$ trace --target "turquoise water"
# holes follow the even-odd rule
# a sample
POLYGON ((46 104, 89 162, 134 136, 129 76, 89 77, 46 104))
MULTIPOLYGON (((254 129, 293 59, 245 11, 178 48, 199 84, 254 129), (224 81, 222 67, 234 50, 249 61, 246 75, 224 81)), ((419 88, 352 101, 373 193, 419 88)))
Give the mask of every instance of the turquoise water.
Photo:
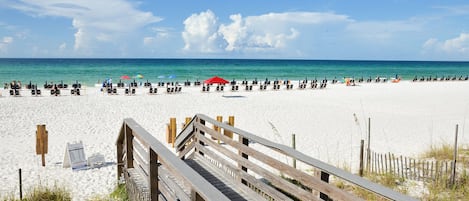
POLYGON ((257 79, 262 80, 268 79, 291 80, 334 78, 340 79, 344 77, 366 78, 371 77, 393 77, 397 74, 403 78, 409 80, 415 77, 427 76, 464 76, 469 75, 469 62, 406 61, 352 61, 330 60, 263 60, 215 59, 0 59, 0 83, 10 82, 14 80, 19 80, 24 83, 37 83, 40 87, 46 81, 70 83, 77 81, 86 85, 91 86, 108 78, 112 78, 116 83, 122 75, 134 76, 140 74, 144 76, 143 81, 149 80, 150 82, 169 81, 204 80, 215 75, 231 80, 257 79))

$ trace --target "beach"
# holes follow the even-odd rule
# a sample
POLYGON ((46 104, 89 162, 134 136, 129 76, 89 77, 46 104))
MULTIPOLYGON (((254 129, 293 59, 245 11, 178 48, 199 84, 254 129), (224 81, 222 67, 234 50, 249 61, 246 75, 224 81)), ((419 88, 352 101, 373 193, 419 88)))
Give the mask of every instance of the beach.
POLYGON ((21 90, 21 97, 10 97, 7 90, 1 89, 0 106, 0 140, 1 144, 0 149, 0 181, 0 197, 11 194, 18 195, 18 168, 22 169, 23 191, 27 192, 31 187, 39 184, 52 185, 62 185, 71 190, 74 200, 83 200, 94 196, 110 194, 117 184, 116 165, 116 140, 124 118, 132 118, 161 141, 165 141, 166 125, 171 117, 176 117, 179 130, 185 117, 191 117, 198 113, 203 113, 214 118, 220 114, 226 122, 229 116, 235 116, 235 126, 244 130, 278 143, 290 145, 292 133, 296 135, 296 149, 310 156, 339 167, 349 167, 353 171, 358 168, 359 162, 360 139, 367 140, 368 132, 368 119, 371 119, 370 146, 372 150, 381 153, 391 153, 407 156, 417 156, 434 145, 454 143, 455 125, 459 125, 459 145, 466 145, 469 138, 465 129, 467 122, 466 117, 469 112, 469 81, 450 81, 420 82, 402 81, 398 83, 361 83, 356 86, 345 86, 345 84, 328 84, 326 89, 299 89, 297 80, 292 90, 286 90, 283 84, 280 90, 274 91, 270 87, 265 91, 260 91, 256 85, 252 91, 246 91, 242 88, 236 92, 231 92, 228 86, 224 92, 216 92, 213 86, 210 92, 202 92, 200 87, 183 87, 181 93, 167 94, 165 88, 159 88, 157 95, 148 95, 148 88, 139 87, 133 96, 124 95, 123 89, 119 89, 118 95, 109 95, 100 91, 99 87, 84 86, 81 96, 71 96, 69 90, 63 92, 61 96, 51 96, 49 90, 43 89, 40 97, 31 96, 30 90, 21 90), (103 167, 77 171, 62 167, 67 143, 81 142, 83 142, 86 157, 96 154, 103 154, 108 164, 103 167), (36 154, 36 126, 40 124, 45 124, 48 132, 48 152, 45 157, 46 167, 41 167, 41 156, 36 154))

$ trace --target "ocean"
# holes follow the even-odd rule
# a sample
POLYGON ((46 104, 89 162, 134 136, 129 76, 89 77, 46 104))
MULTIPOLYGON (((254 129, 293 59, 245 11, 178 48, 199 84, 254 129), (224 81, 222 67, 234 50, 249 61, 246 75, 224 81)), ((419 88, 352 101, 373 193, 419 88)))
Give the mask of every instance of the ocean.
POLYGON ((364 78, 386 77, 391 78, 399 76, 405 80, 410 80, 416 77, 465 76, 469 75, 469 62, 429 61, 357 61, 335 60, 273 60, 251 59, 28 59, 18 58, 12 59, 2 58, 0 62, 0 83, 7 83, 16 80, 26 83, 31 82, 41 87, 46 81, 56 83, 63 82, 68 84, 78 82, 88 86, 93 86, 111 77, 116 84, 123 75, 127 75, 132 79, 140 82, 149 81, 154 83, 159 81, 182 82, 188 80, 193 82, 197 80, 202 81, 216 75, 224 78, 230 81, 234 79, 240 81, 245 79, 250 80, 295 80, 314 79, 336 79, 341 80, 345 77, 364 78), (143 79, 135 78, 138 74, 143 75, 143 79))

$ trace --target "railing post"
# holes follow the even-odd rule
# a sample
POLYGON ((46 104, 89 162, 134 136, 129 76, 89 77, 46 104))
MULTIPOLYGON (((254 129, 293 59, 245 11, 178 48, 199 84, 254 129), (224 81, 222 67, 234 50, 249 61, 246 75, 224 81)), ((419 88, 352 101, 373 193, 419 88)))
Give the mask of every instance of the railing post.
POLYGON ((150 177, 149 181, 150 193, 150 200, 158 200, 159 189, 158 182, 158 157, 157 152, 156 154, 154 150, 152 150, 150 146, 149 151, 149 165, 150 177))
POLYGON ((133 137, 135 136, 133 136, 131 128, 129 126, 125 125, 125 135, 126 153, 126 158, 127 162, 126 164, 126 168, 133 168, 133 137))
POLYGON ((117 145, 117 178, 119 182, 120 177, 123 172, 123 170, 122 169, 124 164, 123 163, 123 144, 118 142, 117 145))
MULTIPOLYGON (((249 140, 241 135, 239 135, 239 142, 240 142, 246 146, 250 145, 249 144, 249 140)), ((243 158, 248 159, 248 155, 240 151, 239 152, 239 156, 240 154, 243 158)), ((247 172, 248 169, 245 167, 241 165, 239 165, 243 171, 247 172)), ((242 178, 241 182, 246 185, 247 185, 247 182, 243 179, 242 178)))
MULTIPOLYGON (((205 125, 205 120, 203 120, 198 117, 197 116, 197 120, 201 123, 199 124, 205 125)), ((200 130, 198 130, 201 135, 204 135, 205 133, 199 129, 200 130)), ((204 142, 200 141, 199 140, 200 144, 200 145, 205 146, 204 142)), ((199 151, 199 155, 200 153, 203 157, 204 153, 203 152, 199 151)))
MULTIPOLYGON (((320 174, 320 176, 321 180, 327 183, 329 183, 329 174, 325 172, 321 171, 320 174)), ((320 199, 327 201, 331 201, 333 200, 329 198, 328 195, 321 192, 320 193, 320 199)))

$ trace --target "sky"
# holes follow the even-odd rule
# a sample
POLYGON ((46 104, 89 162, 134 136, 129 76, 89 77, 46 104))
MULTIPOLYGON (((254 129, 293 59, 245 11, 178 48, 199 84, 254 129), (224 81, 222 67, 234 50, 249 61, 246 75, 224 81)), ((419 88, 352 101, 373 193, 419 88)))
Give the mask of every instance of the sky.
POLYGON ((0 0, 0 58, 189 58, 310 59, 372 60, 426 60, 469 61, 469 1, 453 0, 449 1, 425 0, 389 0, 385 1, 367 0, 239 0, 235 1, 223 0, 142 0, 138 1, 128 0, 0 0))

